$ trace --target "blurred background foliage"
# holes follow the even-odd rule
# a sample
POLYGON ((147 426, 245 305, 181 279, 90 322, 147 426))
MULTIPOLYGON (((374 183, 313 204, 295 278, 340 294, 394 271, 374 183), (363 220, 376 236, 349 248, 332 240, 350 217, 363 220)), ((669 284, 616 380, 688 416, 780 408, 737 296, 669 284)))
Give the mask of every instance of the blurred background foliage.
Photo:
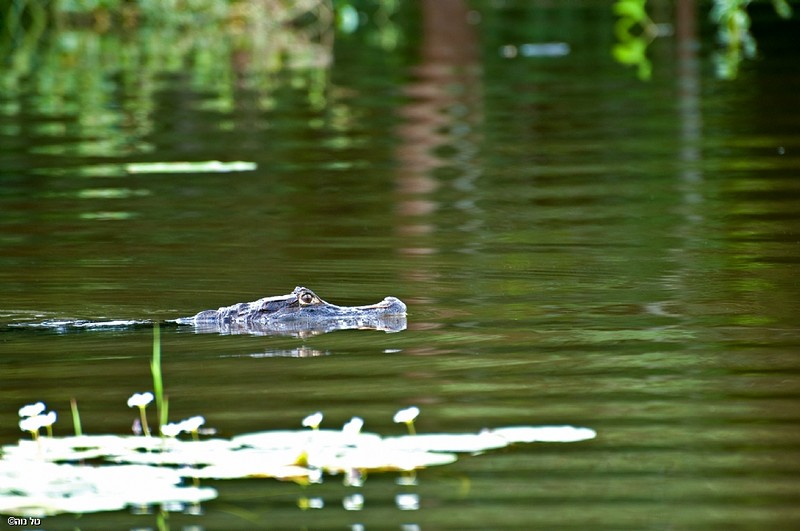
MULTIPOLYGON (((275 107, 274 91, 280 84, 305 89, 313 108, 324 108, 335 36, 364 31, 363 42, 392 53, 404 42, 402 15, 413 11, 415 3, 396 0, 13 0, 0 3, 0 112, 14 115, 22 81, 36 86, 40 113, 80 115, 86 127, 107 125, 115 114, 107 111, 118 85, 126 92, 121 105, 133 105, 128 113, 134 129, 148 130, 153 97, 159 86, 160 75, 189 75, 194 85, 211 95, 203 104, 209 111, 230 112, 234 106, 234 91, 238 88, 253 89, 258 95, 258 106, 265 111, 275 107)), ((613 29, 617 40, 610 52, 619 64, 635 66, 639 79, 649 80, 652 70, 647 48, 654 39, 673 33, 670 21, 654 20, 647 14, 653 0, 616 0, 612 7, 617 20, 613 29)), ((719 78, 735 79, 741 61, 757 53, 747 9, 752 0, 717 0, 700 8, 716 23, 719 48, 715 59, 719 78)), ((770 0, 781 17, 790 17, 792 11, 787 0, 770 0)), ((492 2, 478 9, 487 21, 491 20, 492 2)))
MULTIPOLYGON (((378 37, 377 44, 388 47, 396 46, 400 33, 390 21, 399 5, 398 1, 361 1, 357 5, 342 1, 320 0, 12 0, 0 9, 0 55, 4 61, 0 73, 0 87, 6 95, 14 94, 21 79, 34 73, 41 83, 51 83, 54 95, 81 82, 85 87, 96 86, 86 77, 135 74, 135 79, 125 80, 144 90, 155 82, 154 74, 191 71, 197 83, 220 94, 219 105, 224 108, 231 103, 225 96, 237 75, 243 82, 265 89, 270 86, 271 74, 280 70, 309 71, 327 67, 332 61, 333 31, 352 32, 369 20, 378 37), (39 53, 46 46, 49 53, 39 53)), ((319 90, 319 79, 307 78, 297 81, 319 90)), ((271 103, 268 97, 261 103, 268 107, 271 103)))
MULTIPOLYGON (((620 64, 635 66, 639 79, 646 80, 650 78, 653 66, 647 56, 647 48, 655 38, 672 34, 671 24, 654 22, 647 13, 648 0, 617 0, 612 7, 618 18, 614 28, 617 41, 611 53, 620 64)), ((737 77, 739 66, 744 58, 754 58, 757 50, 756 42, 750 30, 751 20, 747 9, 752 0, 714 0, 710 10, 710 18, 717 28, 717 40, 720 47, 715 56, 715 60, 717 76, 722 79, 733 79, 737 77)), ((770 0, 778 15, 785 19, 791 17, 792 9, 787 0, 770 0)))
MULTIPOLYGON (((79 71, 84 88, 92 85, 86 77, 136 73, 134 81, 144 92, 154 84, 154 74, 190 70, 198 83, 218 92, 220 111, 231 105, 228 90, 236 76, 263 89, 270 87, 270 74, 287 67, 296 72, 317 70, 331 63, 334 35, 351 33, 368 26, 370 43, 392 51, 404 37, 395 17, 408 6, 396 0, 12 0, 0 4, 0 53, 3 59, 0 87, 5 94, 14 94, 18 81, 36 69, 41 83, 49 83, 54 90, 69 90, 76 82, 74 72, 79 71), (50 46, 49 54, 36 53, 44 46, 50 46)), ((616 0, 612 7, 617 18, 614 30, 617 41, 611 53, 620 64, 636 66, 638 78, 649 79, 652 69, 646 50, 653 39, 672 34, 670 21, 653 21, 647 12, 653 0, 616 0)), ((750 31, 749 0, 717 0, 703 6, 718 29, 717 71, 720 78, 735 79, 741 60, 755 56, 756 44, 750 31)), ((313 97, 320 98, 319 73, 310 77, 294 79, 293 84, 308 84, 313 97)), ((788 17, 793 13, 788 0, 761 0, 771 2, 779 16, 788 17)), ((267 95, 261 103, 267 108, 273 103, 267 95)))
MULTIPOLYGON (((81 156, 100 156, 110 153, 151 151, 143 138, 152 132, 158 92, 170 88, 169 76, 188 76, 193 87, 204 95, 201 110, 224 114, 235 110, 237 89, 253 92, 258 110, 271 110, 276 104, 275 92, 286 85, 304 92, 313 108, 324 108, 335 33, 348 34, 368 25, 371 38, 363 40, 382 49, 395 49, 402 36, 393 20, 400 6, 399 0, 362 0, 356 3, 340 0, 14 0, 0 3, 0 115, 12 116, 22 112, 22 105, 34 105, 39 116, 75 116, 82 136, 96 136, 96 142, 81 144, 81 156), (36 94, 34 102, 24 94, 36 94)), ((62 136, 66 131, 55 130, 46 132, 49 137, 62 136)), ((52 128, 63 128, 65 124, 54 122, 52 128)))
MULTIPOLYGON (((717 24, 718 30, 717 37, 721 48, 715 56, 718 77, 725 79, 732 79, 737 76, 739 65, 743 58, 753 58, 756 54, 757 49, 756 42, 750 30, 751 23, 747 8, 752 0, 715 0, 711 13, 712 20, 717 24)), ((786 0, 771 0, 777 14, 783 18, 789 18, 792 14, 792 9, 786 0)))

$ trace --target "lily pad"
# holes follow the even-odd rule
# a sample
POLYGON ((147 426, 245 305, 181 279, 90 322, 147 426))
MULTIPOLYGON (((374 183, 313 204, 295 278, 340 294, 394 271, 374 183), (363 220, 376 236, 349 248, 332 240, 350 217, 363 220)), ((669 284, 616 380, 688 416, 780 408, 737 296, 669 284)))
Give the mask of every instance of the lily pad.
POLYGON ((123 509, 127 506, 174 502, 193 503, 214 498, 218 494, 212 488, 181 486, 185 478, 273 478, 304 483, 321 481, 323 473, 408 471, 454 463, 458 453, 480 453, 518 443, 545 442, 574 442, 595 438, 596 432, 588 427, 562 426, 514 426, 463 434, 423 434, 383 438, 374 433, 362 433, 352 430, 285 430, 248 433, 228 439, 210 439, 194 441, 142 436, 90 435, 58 438, 42 437, 3 447, 0 462, 0 513, 24 516, 43 516, 65 512, 80 513, 123 509), (104 459, 108 464, 94 466, 74 463, 104 459))
POLYGON ((195 469, 190 468, 181 470, 181 474, 185 477, 193 478, 214 479, 266 478, 273 478, 281 480, 290 480, 297 481, 306 480, 315 473, 308 468, 292 464, 282 464, 271 462, 256 461, 251 459, 247 459, 242 456, 232 459, 223 459, 217 464, 195 469))
POLYGON ((341 473, 356 469, 371 472, 410 471, 433 466, 438 466, 452 463, 457 460, 457 455, 450 453, 442 453, 417 450, 403 450, 393 449, 384 443, 368 449, 364 448, 355 448, 334 452, 322 452, 316 455, 309 455, 308 460, 310 466, 318 467, 330 473, 341 473))
POLYGON ((178 470, 140 465, 106 465, 100 467, 70 464, 60 464, 38 460, 4 459, 0 463, 0 513, 24 516, 44 516, 62 513, 86 513, 119 510, 128 506, 170 502, 195 503, 212 499, 217 496, 216 490, 208 487, 181 487, 182 477, 178 470))
POLYGON ((278 430, 245 434, 233 437, 232 441, 243 446, 265 449, 277 449, 286 448, 303 449, 307 447, 332 447, 355 446, 374 444, 382 439, 378 434, 364 432, 360 433, 348 433, 337 430, 278 430))
POLYGON ((390 448, 421 451, 438 452, 473 453, 505 447, 509 444, 509 440, 487 431, 476 434, 423 434, 386 438, 385 442, 390 448))
POLYGON ((510 443, 554 442, 576 442, 596 438, 596 432, 589 428, 566 425, 562 426, 519 426, 499 428, 490 431, 491 433, 505 439, 510 443))

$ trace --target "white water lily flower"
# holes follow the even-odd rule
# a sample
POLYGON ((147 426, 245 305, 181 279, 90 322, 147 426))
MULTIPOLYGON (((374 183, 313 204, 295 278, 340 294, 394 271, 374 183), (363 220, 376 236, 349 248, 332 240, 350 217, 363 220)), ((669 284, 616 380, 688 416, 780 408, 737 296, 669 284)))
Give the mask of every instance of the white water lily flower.
POLYGON ((323 418, 323 415, 320 411, 315 413, 308 416, 303 419, 302 424, 305 427, 309 427, 313 429, 318 429, 321 422, 323 418))
POLYGON ((142 408, 146 406, 153 401, 154 395, 150 392, 146 392, 144 393, 135 393, 128 399, 127 403, 128 407, 137 407, 142 408))
POLYGON ((170 423, 161 426, 161 434, 167 437, 176 437, 180 434, 183 429, 181 423, 170 423))
POLYGON ((413 406, 408 408, 400 410, 394 415, 393 420, 396 423, 412 423, 416 419, 420 412, 419 408, 413 406))
POLYGON ((360 431, 364 424, 364 420, 359 417, 354 417, 343 425, 342 432, 348 435, 359 435, 360 431))
POLYGON ((144 393, 135 393, 127 400, 128 407, 138 407, 140 412, 140 419, 142 431, 144 435, 149 437, 150 433, 145 412, 145 409, 148 404, 153 401, 154 397, 151 392, 146 392, 144 393))
POLYGON ((205 420, 203 416, 194 416, 190 418, 182 421, 179 424, 182 430, 188 433, 198 431, 199 427, 205 424, 205 420))
POLYGON ((51 411, 42 417, 41 425, 44 427, 51 426, 55 423, 57 419, 57 415, 55 411, 51 411))
POLYGON ((20 408, 18 413, 20 417, 34 417, 38 415, 44 411, 46 407, 43 402, 39 402, 27 405, 20 408))
POLYGON ((39 429, 44 426, 45 417, 41 415, 36 415, 21 419, 19 422, 19 426, 21 430, 33 433, 38 433, 39 429))
POLYGON ((52 425, 57 421, 57 415, 55 411, 51 411, 45 415, 38 414, 22 418, 19 422, 19 426, 22 431, 30 432, 34 439, 38 439, 39 430, 44 427, 48 427, 48 434, 52 437, 52 425))
POLYGON ((420 412, 419 408, 413 406, 400 410, 394 415, 393 419, 395 423, 402 423, 406 424, 408 431, 410 435, 416 435, 416 431, 414 427, 414 420, 416 419, 420 412))

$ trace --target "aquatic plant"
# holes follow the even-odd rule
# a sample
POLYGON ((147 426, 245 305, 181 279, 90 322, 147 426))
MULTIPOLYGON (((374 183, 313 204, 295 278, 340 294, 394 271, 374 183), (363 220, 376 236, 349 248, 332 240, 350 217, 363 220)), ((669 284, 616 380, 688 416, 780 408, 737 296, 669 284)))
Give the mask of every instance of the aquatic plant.
MULTIPOLYGON (((127 505, 155 503, 171 500, 193 503, 217 497, 216 489, 182 485, 184 479, 203 479, 272 478, 305 484, 321 482, 324 475, 343 475, 345 484, 360 485, 369 472, 392 472, 409 473, 423 468, 453 463, 460 452, 473 454, 524 442, 572 442, 590 439, 596 435, 592 429, 572 426, 521 426, 492 429, 472 434, 412 434, 396 437, 382 437, 378 434, 361 432, 364 420, 356 416, 340 430, 313 429, 264 431, 239 435, 229 439, 198 439, 196 432, 205 420, 198 416, 161 427, 164 438, 106 435, 37 438, 2 447, 3 457, 0 461, 0 512, 32 516, 71 512, 78 513, 120 509, 127 505), (177 438, 183 432, 193 434, 193 441, 184 441, 177 438), (99 466, 83 465, 86 460, 101 461, 99 466), (37 480, 30 480, 32 470, 37 480)), ((399 421, 411 423, 419 410, 403 411, 399 421)), ((33 432, 38 432, 40 415, 25 418, 33 432)))
POLYGON ((37 440, 39 435, 39 430, 44 427, 47 428, 49 438, 53 436, 52 425, 57 421, 57 415, 55 411, 51 411, 46 414, 42 414, 47 407, 41 401, 33 404, 27 405, 20 408, 18 413, 21 418, 19 422, 19 426, 22 431, 28 431, 31 435, 33 440, 37 440))
POLYGON ((169 423, 160 427, 161 434, 166 437, 170 437, 174 438, 183 432, 191 434, 194 440, 199 440, 199 429, 205 422, 205 418, 201 416, 194 416, 176 423, 169 423))
POLYGON ((19 426, 22 431, 26 431, 30 432, 33 439, 36 440, 38 437, 41 426, 41 417, 37 416, 27 417, 24 418, 19 421, 19 426))
POLYGON ((128 407, 136 407, 139 409, 142 429, 145 436, 150 436, 145 409, 154 399, 154 395, 150 392, 143 393, 135 393, 128 399, 127 403, 128 407))
POLYGON ((413 406, 408 408, 400 410, 394 415, 393 420, 396 423, 404 423, 407 427, 410 435, 415 435, 416 431, 414 427, 414 421, 421 411, 417 407, 413 406))
POLYGON ((161 358, 160 329, 159 324, 155 323, 153 330, 152 359, 150 365, 155 395, 159 426, 167 425, 168 416, 168 404, 164 394, 163 377, 161 367, 161 358))
POLYGON ((78 436, 82 435, 82 429, 79 411, 78 409, 77 402, 75 398, 70 398, 70 406, 72 415, 73 423, 74 435, 78 436))
MULTIPOLYGON (((58 417, 54 411, 44 414, 46 406, 40 402, 20 407, 20 428, 31 433, 33 440, 22 439, 15 445, 2 446, 0 456, 0 512, 19 516, 41 516, 60 513, 83 513, 121 509, 125 507, 171 502, 194 504, 217 497, 216 489, 199 486, 199 479, 270 478, 293 481, 304 485, 322 482, 325 475, 342 475, 345 486, 361 486, 369 472, 400 472, 403 485, 415 484, 415 471, 428 467, 446 465, 456 461, 459 453, 474 454, 525 442, 574 442, 593 438, 597 434, 589 428, 569 426, 519 426, 484 430, 479 433, 447 434, 417 434, 413 423, 421 411, 414 406, 399 410, 393 417, 394 422, 406 424, 409 435, 386 437, 363 431, 364 419, 355 415, 339 430, 320 430, 323 413, 318 411, 302 419, 303 429, 266 431, 242 434, 228 439, 219 438, 199 439, 199 428, 206 423, 203 416, 194 416, 176 423, 160 422, 161 438, 130 435, 85 435, 81 432, 75 399, 71 400, 76 436, 39 438, 39 430, 46 426, 49 430, 58 417), (192 440, 180 440, 181 433, 191 434, 192 440)), ((155 392, 134 393, 128 400, 128 406, 139 408, 144 430, 148 433, 145 408, 164 391, 160 363, 160 339, 156 328, 154 332, 152 369, 155 392)), ((412 508, 418 503, 412 494, 404 494, 397 506, 412 508)), ((300 506, 314 508, 316 498, 301 498, 300 506)), ((166 403, 165 399, 160 419, 165 419, 166 403)))
POLYGON ((180 424, 184 432, 191 434, 194 440, 199 440, 199 429, 205 422, 205 417, 197 415, 183 421, 182 420, 180 424))
POLYGON ((55 411, 51 411, 43 416, 42 425, 47 429, 49 438, 53 436, 53 432, 52 427, 54 423, 55 423, 57 419, 57 415, 55 411))
POLYGON ((359 417, 352 417, 351 420, 344 424, 342 429, 342 433, 355 435, 359 434, 364 424, 364 420, 359 417))
POLYGON ((21 417, 33 417, 38 415, 43 412, 47 408, 43 402, 35 402, 37 403, 27 405, 20 408, 17 414, 21 417))
POLYGON ((182 429, 180 425, 175 423, 167 423, 167 424, 160 426, 160 432, 162 436, 175 438, 181 433, 182 429))
POLYGON ((318 430, 324 415, 320 412, 315 413, 310 415, 306 417, 302 420, 302 425, 305 427, 309 427, 314 430, 318 430))

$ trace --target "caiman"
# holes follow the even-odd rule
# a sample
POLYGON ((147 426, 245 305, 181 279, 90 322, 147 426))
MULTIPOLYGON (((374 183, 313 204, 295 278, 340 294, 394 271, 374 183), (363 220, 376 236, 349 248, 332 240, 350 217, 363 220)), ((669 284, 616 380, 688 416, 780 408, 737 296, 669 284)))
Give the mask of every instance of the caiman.
POLYGON ((179 318, 173 322, 182 325, 191 325, 199 332, 216 332, 226 334, 246 333, 255 334, 270 334, 307 335, 345 329, 370 329, 396 332, 406 328, 406 305, 396 297, 386 297, 380 302, 371 305, 347 307, 334 305, 323 300, 308 288, 298 286, 290 294, 263 298, 252 302, 240 303, 214 310, 205 310, 191 317, 179 318))
MULTIPOLYGON (((195 332, 202 333, 268 335, 285 335, 304 337, 338 330, 355 329, 369 329, 390 332, 397 332, 406 329, 406 306, 399 298, 387 297, 375 304, 351 307, 334 305, 323 300, 308 288, 298 286, 290 294, 263 298, 252 302, 240 303, 214 310, 205 310, 193 316, 167 321, 163 324, 192 326, 195 332)), ((13 323, 12 327, 32 327, 63 331, 85 329, 101 329, 152 326, 153 321, 143 320, 89 321, 59 319, 35 323, 13 323)))

